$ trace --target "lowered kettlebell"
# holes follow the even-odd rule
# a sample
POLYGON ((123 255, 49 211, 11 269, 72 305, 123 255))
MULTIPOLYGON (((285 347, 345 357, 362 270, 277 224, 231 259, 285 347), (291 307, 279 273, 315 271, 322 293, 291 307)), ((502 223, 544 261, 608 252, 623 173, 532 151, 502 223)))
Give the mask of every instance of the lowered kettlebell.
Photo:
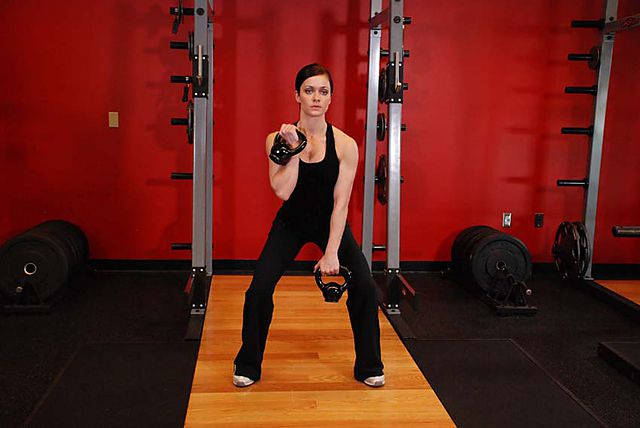
POLYGON ((291 157, 301 152, 307 146, 307 139, 305 135, 298 130, 296 130, 299 143, 297 147, 291 148, 280 134, 276 134, 275 140, 270 152, 269 157, 272 161, 279 165, 286 165, 289 161, 291 157))
POLYGON ((351 278, 351 273, 345 266, 340 266, 340 274, 344 279, 344 284, 339 284, 335 282, 324 283, 322 280, 322 275, 319 269, 315 273, 315 278, 316 282, 322 293, 326 302, 338 302, 344 292, 348 287, 349 282, 351 278))

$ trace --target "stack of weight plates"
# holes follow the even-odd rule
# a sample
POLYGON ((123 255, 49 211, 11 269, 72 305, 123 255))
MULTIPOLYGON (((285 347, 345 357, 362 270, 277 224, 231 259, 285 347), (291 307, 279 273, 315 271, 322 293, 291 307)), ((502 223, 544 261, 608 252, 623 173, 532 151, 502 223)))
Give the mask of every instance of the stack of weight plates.
POLYGON ((463 281, 472 283, 480 287, 486 292, 498 297, 504 296, 508 291, 509 282, 504 280, 506 272, 512 274, 516 282, 525 282, 530 278, 532 266, 531 257, 526 247, 519 239, 487 226, 472 226, 462 231, 456 238, 451 250, 452 267, 463 281))
POLYGON ((41 224, 7 241, 0 249, 0 294, 10 302, 18 301, 22 292, 29 286, 36 293, 40 304, 44 303, 63 290, 72 274, 86 263, 89 253, 89 246, 87 238, 79 228, 71 223, 61 220, 52 220, 41 224))

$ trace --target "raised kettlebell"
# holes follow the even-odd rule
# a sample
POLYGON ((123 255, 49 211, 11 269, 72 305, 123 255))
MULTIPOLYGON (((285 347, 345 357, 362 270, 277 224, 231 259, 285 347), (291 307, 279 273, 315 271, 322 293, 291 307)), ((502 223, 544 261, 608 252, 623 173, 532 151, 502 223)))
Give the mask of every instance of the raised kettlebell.
POLYGON ((269 157, 272 161, 279 165, 286 165, 289 161, 291 157, 301 152, 307 146, 307 139, 305 135, 298 130, 296 130, 299 143, 297 147, 291 148, 280 134, 276 134, 275 140, 270 152, 269 157))

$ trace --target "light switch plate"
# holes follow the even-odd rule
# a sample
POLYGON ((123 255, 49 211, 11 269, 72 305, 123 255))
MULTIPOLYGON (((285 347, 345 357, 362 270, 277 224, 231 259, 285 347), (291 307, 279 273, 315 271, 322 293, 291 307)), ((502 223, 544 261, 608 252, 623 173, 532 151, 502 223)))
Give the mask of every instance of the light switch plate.
POLYGON ((109 112, 108 115, 108 119, 109 127, 112 128, 118 128, 119 126, 119 113, 117 112, 109 112))
POLYGON ((508 212, 503 212, 502 226, 506 228, 507 228, 511 227, 512 213, 508 212))

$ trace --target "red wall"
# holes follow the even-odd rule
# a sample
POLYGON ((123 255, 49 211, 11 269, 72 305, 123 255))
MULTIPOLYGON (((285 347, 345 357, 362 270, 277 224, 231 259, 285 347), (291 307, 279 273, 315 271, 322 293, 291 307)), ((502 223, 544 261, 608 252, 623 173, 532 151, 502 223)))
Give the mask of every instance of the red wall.
MULTIPOLYGON (((164 259, 189 257, 169 250, 169 243, 190 241, 191 192, 189 182, 170 181, 170 171, 191 171, 191 155, 183 128, 169 126, 169 118, 184 116, 180 85, 168 84, 168 75, 188 73, 186 52, 168 50, 169 40, 185 40, 190 17, 177 38, 170 35, 171 18, 167 12, 173 1, 46 2, 10 1, 1 15, 3 65, 0 69, 0 166, 1 190, 0 241, 48 218, 65 218, 82 226, 92 243, 92 259, 164 259), (120 112, 120 128, 107 128, 108 111, 120 112)), ((566 62, 567 52, 585 52, 599 42, 597 31, 570 29, 570 20, 599 18, 603 3, 594 0, 513 2, 505 0, 440 2, 407 0, 405 13, 414 20, 405 33, 405 46, 412 51, 404 73, 410 86, 402 113, 409 130, 403 134, 403 177, 401 241, 402 260, 447 260, 454 235, 470 224, 500 225, 502 211, 513 212, 513 234, 523 239, 537 261, 549 261, 555 229, 562 220, 582 217, 582 190, 555 187, 556 178, 584 178, 587 159, 587 138, 559 135, 561 126, 589 126, 592 115, 592 98, 562 93, 565 85, 592 85, 596 75, 583 64, 566 62), (545 212, 545 228, 533 228, 533 213, 545 212)), ((363 157, 369 1, 233 1, 215 1, 214 257, 221 259, 256 259, 279 202, 269 188, 263 137, 282 123, 296 120, 293 81, 299 66, 318 60, 332 69, 336 90, 328 119, 358 140, 363 157)), ((617 35, 607 119, 594 261, 602 263, 640 262, 640 240, 612 239, 609 228, 614 224, 640 224, 640 172, 638 84, 640 29, 617 35)), ((362 169, 356 179, 349 218, 356 235, 360 235, 362 208, 362 169)), ((384 242, 384 208, 376 206, 376 242, 384 242)), ((621 1, 620 16, 640 13, 640 0, 621 1)), ((300 258, 313 259, 320 253, 306 248, 300 258)))

